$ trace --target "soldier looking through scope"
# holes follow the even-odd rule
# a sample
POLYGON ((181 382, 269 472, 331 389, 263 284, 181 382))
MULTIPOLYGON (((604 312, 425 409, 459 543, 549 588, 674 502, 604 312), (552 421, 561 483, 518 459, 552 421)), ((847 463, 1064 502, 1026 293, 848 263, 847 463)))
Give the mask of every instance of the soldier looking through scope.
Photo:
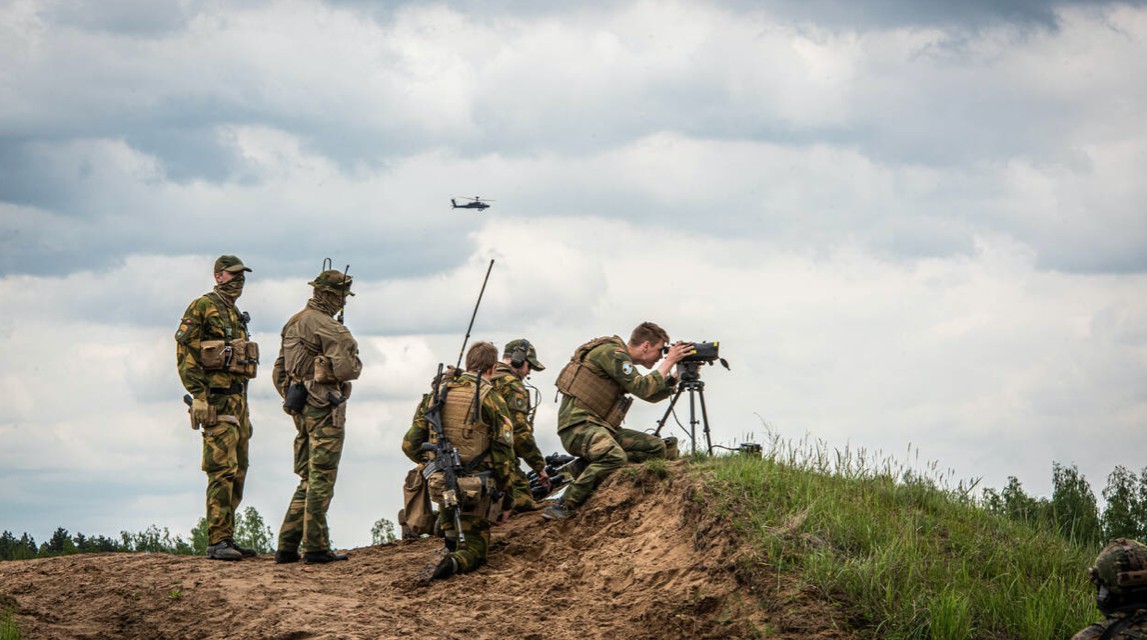
POLYGON ((672 368, 693 350, 693 344, 680 342, 667 347, 669 337, 666 331, 653 322, 643 322, 634 329, 628 341, 617 336, 596 338, 578 347, 570 361, 559 375, 556 385, 562 396, 558 419, 558 434, 566 452, 587 459, 587 468, 570 484, 561 500, 543 510, 543 517, 552 520, 570 519, 592 494, 603 480, 626 463, 666 457, 668 443, 660 438, 643 432, 622 428, 621 424, 632 401, 628 393, 653 403, 668 398, 674 391, 676 379, 671 373, 672 368), (639 374, 635 365, 652 368, 665 354, 665 358, 657 369, 646 375, 639 374))

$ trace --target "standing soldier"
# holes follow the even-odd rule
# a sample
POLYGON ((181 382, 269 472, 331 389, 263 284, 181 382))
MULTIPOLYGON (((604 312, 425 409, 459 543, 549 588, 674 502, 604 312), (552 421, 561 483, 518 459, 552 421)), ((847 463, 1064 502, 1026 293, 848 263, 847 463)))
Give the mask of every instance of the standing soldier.
POLYGON ((202 430, 202 470, 207 474, 206 517, 209 538, 205 557, 218 560, 239 560, 243 557, 257 555, 253 549, 240 548, 233 540, 235 513, 242 499, 252 427, 249 417, 247 397, 248 380, 255 377, 258 360, 258 346, 250 341, 248 329, 249 315, 238 310, 235 303, 242 293, 247 268, 237 256, 224 255, 215 260, 214 271, 215 286, 213 291, 197 298, 187 307, 175 336, 178 371, 183 385, 190 395, 191 428, 202 430))
POLYGON ((597 338, 580 346, 559 376, 556 385, 563 396, 558 415, 558 434, 567 453, 588 460, 588 466, 569 486, 561 500, 545 509, 542 515, 548 520, 570 519, 603 480, 626 463, 666 457, 666 442, 656 436, 620 427, 632 400, 625 394, 630 393, 649 402, 657 402, 672 395, 676 380, 670 374, 671 368, 693 349, 691 344, 679 342, 669 348, 665 359, 657 370, 643 376, 636 371, 635 363, 651 369, 661 358, 663 348, 670 338, 663 328, 651 322, 644 322, 634 329, 627 343, 617 336, 597 338))
POLYGON ((1135 540, 1120 538, 1104 547, 1096 558, 1094 566, 1088 570, 1088 577, 1096 589, 1096 605, 1105 616, 1105 620, 1092 625, 1074 635, 1072 640, 1136 640, 1147 637, 1147 546, 1135 540))
POLYGON ((435 565, 428 567, 428 580, 443 579, 458 573, 473 571, 486 561, 489 546, 491 522, 501 524, 509 517, 511 505, 510 486, 510 470, 514 460, 513 428, 509 410, 500 394, 493 392, 489 380, 494 371, 498 350, 490 342, 476 342, 466 354, 466 373, 456 377, 453 370, 447 371, 436 383, 437 396, 430 394, 425 395, 403 440, 402 449, 406 456, 420 465, 434 454, 422 450, 423 443, 437 443, 438 437, 427 418, 428 413, 437 414, 447 441, 456 449, 464 469, 458 475, 458 506, 447 508, 445 478, 441 471, 428 478, 430 494, 438 506, 447 554, 435 565), (461 537, 455 523, 455 509, 459 509, 461 537))
POLYGON ((504 347, 502 361, 496 364, 491 380, 494 390, 501 395, 510 411, 513 427, 515 458, 511 471, 513 503, 513 509, 518 512, 531 511, 537 508, 533 499, 528 478, 522 473, 518 460, 523 460, 534 471, 541 482, 548 487, 549 479, 545 471, 546 462, 536 443, 533 432, 533 409, 529 395, 522 380, 532 371, 541 371, 546 368, 538 361, 535 347, 525 338, 508 342, 504 347))
POLYGON ((313 293, 305 308, 290 318, 282 329, 281 348, 273 369, 273 381, 284 401, 284 410, 293 416, 296 429, 294 444, 294 470, 300 479, 281 526, 275 558, 276 563, 297 562, 301 557, 308 564, 347 560, 348 555, 332 553, 326 516, 332 497, 345 434, 346 402, 351 392, 351 381, 359 377, 362 367, 356 342, 347 328, 332 317, 344 308, 354 278, 336 270, 325 270, 312 281, 313 293))

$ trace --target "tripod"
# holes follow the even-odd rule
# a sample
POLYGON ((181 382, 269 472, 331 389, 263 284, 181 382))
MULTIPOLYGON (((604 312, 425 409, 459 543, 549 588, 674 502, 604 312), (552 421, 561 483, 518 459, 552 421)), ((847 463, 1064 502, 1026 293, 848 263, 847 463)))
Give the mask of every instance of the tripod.
POLYGON ((681 363, 680 380, 676 390, 665 413, 658 422, 654 435, 659 437, 665 423, 672 412, 676 403, 684 391, 688 391, 690 416, 688 432, 690 438, 692 450, 696 452, 697 442, 697 435, 696 426, 702 423, 707 453, 712 454, 712 448, 711 436, 704 395, 704 383, 700 378, 699 370, 700 362, 693 363, 681 363), (697 421, 696 410, 696 402, 699 398, 701 413, 701 420, 697 421))

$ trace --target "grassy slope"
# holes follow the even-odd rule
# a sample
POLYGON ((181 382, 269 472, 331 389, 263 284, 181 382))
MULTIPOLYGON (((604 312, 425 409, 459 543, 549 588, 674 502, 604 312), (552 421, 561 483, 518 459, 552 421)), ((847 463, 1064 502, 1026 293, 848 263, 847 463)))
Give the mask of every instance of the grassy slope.
POLYGON ((972 490, 962 485, 954 491, 935 479, 910 472, 884 461, 875 466, 846 451, 825 457, 819 448, 777 453, 776 442, 763 460, 740 455, 694 459, 693 468, 706 475, 707 507, 732 520, 743 540, 756 551, 753 570, 780 571, 797 575, 847 612, 864 636, 892 639, 992 639, 1043 640, 1068 637, 1098 618, 1084 574, 1097 550, 1080 548, 1052 533, 988 514, 966 496, 972 490))

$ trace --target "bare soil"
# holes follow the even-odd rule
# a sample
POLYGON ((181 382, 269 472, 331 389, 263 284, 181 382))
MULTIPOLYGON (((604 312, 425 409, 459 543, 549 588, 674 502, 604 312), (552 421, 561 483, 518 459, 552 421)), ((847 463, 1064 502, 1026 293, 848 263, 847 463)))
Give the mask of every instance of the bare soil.
POLYGON ((0 604, 13 605, 24 639, 242 638, 279 640, 409 638, 510 640, 715 638, 854 639, 843 615, 807 588, 752 561, 727 524, 706 516, 697 499, 699 484, 674 463, 667 478, 656 478, 639 466, 621 470, 609 480, 571 522, 546 522, 538 512, 523 514, 494 529, 489 563, 475 572, 426 585, 417 579, 424 566, 436 561, 441 542, 431 538, 349 550, 350 560, 326 565, 276 565, 271 554, 232 563, 163 554, 96 554, 0 563, 0 604))

